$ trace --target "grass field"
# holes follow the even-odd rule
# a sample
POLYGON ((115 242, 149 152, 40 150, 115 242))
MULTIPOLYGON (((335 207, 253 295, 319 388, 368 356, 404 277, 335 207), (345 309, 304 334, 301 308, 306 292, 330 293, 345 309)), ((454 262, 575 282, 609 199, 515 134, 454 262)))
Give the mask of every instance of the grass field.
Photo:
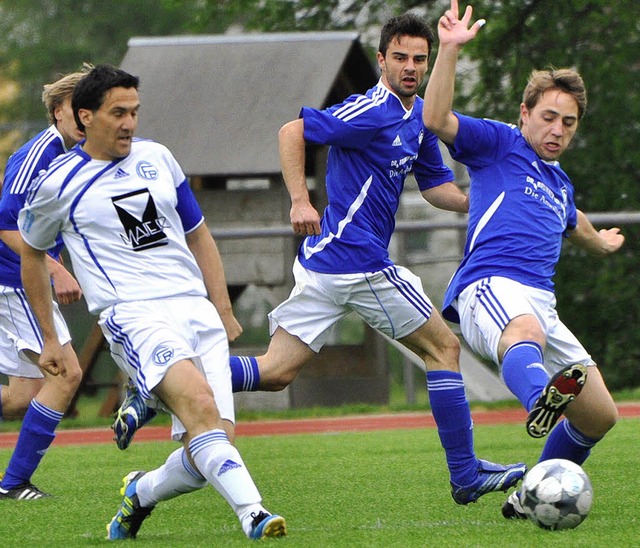
MULTIPOLYGON (((289 531, 287 538, 267 541, 289 547, 411 547, 415 546, 532 547, 552 545, 567 547, 640 547, 639 489, 640 452, 638 448, 639 419, 623 419, 599 446, 585 466, 595 491, 594 506, 588 519, 574 531, 546 532, 527 522, 506 521, 499 514, 504 495, 493 493, 466 507, 456 506, 449 495, 448 476, 435 429, 239 438, 237 444, 270 510, 286 517, 289 531)), ((29 502, 1 501, 1 546, 104 546, 105 526, 118 507, 120 478, 131 470, 156 468, 177 445, 171 442, 134 444, 124 453, 109 445, 55 447, 47 454, 33 481, 44 490, 55 494, 54 498, 29 502)), ((252 542, 245 538, 232 511, 214 490, 209 488, 160 504, 143 525, 135 546, 240 546, 252 542)), ((534 465, 543 441, 528 439, 521 425, 476 426, 476 451, 481 457, 502 462, 523 460, 534 465)), ((0 449, 0 462, 6 462, 11 451, 0 449)))

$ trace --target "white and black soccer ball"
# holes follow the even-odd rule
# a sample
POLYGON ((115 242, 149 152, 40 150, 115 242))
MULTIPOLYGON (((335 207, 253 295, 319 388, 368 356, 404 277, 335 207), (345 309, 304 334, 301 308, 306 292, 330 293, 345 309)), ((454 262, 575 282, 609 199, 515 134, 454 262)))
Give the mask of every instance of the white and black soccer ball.
POLYGON ((520 502, 528 518, 541 528, 549 530, 558 530, 575 528, 586 518, 592 505, 593 497, 593 489, 588 476, 578 464, 564 459, 551 459, 539 463, 529 470, 525 476, 520 491, 520 502))

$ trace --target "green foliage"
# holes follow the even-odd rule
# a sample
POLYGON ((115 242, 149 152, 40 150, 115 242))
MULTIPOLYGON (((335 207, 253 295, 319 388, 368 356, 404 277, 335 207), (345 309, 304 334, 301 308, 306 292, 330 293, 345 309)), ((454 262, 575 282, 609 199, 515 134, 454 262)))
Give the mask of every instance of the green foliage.
MULTIPOLYGON (((637 444, 638 419, 625 419, 606 437, 584 466, 594 485, 594 504, 588 519, 575 530, 548 533, 525 521, 506 521, 499 513, 505 494, 490 494, 465 508, 455 505, 451 498, 442 450, 435 429, 402 430, 361 433, 251 437, 239 438, 236 442, 268 508, 288 519, 288 537, 276 542, 291 547, 515 546, 525 548, 555 544, 567 547, 636 546, 640 530, 637 515, 637 471, 640 466, 640 453, 629 449, 637 444)), ((33 480, 38 486, 55 494, 54 498, 27 502, 2 501, 2 546, 90 546, 104 544, 105 526, 118 508, 120 479, 131 470, 156 468, 177 445, 173 443, 134 443, 125 453, 108 444, 51 448, 33 480)), ((161 503, 141 527, 135 546, 249 546, 232 511, 214 489, 208 488, 161 503)), ((528 438, 521 425, 475 427, 477 454, 501 462, 525 461, 530 465, 535 463, 542 443, 528 438)), ((0 462, 5 462, 11 451, 0 449, 0 462)))

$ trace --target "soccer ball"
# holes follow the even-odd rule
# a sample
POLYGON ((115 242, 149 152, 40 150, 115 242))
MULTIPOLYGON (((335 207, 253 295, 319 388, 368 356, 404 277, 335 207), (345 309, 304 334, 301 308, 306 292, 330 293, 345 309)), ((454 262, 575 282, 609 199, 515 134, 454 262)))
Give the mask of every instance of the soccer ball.
POLYGON ((524 478, 520 492, 520 502, 528 518, 541 528, 549 530, 558 530, 575 528, 586 518, 591 508, 593 497, 593 491, 590 480, 582 468, 576 463, 563 459, 551 459, 539 463, 529 470, 524 478))

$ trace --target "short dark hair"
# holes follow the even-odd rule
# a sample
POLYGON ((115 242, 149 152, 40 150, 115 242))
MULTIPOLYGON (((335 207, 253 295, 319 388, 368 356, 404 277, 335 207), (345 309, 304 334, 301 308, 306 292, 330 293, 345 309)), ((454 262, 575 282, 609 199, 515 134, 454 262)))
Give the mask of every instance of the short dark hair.
POLYGON ((97 65, 75 86, 72 98, 72 107, 76 123, 81 132, 85 129, 79 118, 78 113, 79 109, 86 109, 94 112, 98 110, 104 101, 106 92, 115 87, 133 88, 138 89, 139 83, 139 78, 110 65, 103 64, 97 65))
POLYGON ((424 19, 412 13, 405 13, 405 14, 389 19, 382 28, 378 51, 385 57, 388 46, 394 38, 398 38, 402 36, 420 37, 426 39, 430 53, 435 39, 435 35, 432 29, 424 19))

